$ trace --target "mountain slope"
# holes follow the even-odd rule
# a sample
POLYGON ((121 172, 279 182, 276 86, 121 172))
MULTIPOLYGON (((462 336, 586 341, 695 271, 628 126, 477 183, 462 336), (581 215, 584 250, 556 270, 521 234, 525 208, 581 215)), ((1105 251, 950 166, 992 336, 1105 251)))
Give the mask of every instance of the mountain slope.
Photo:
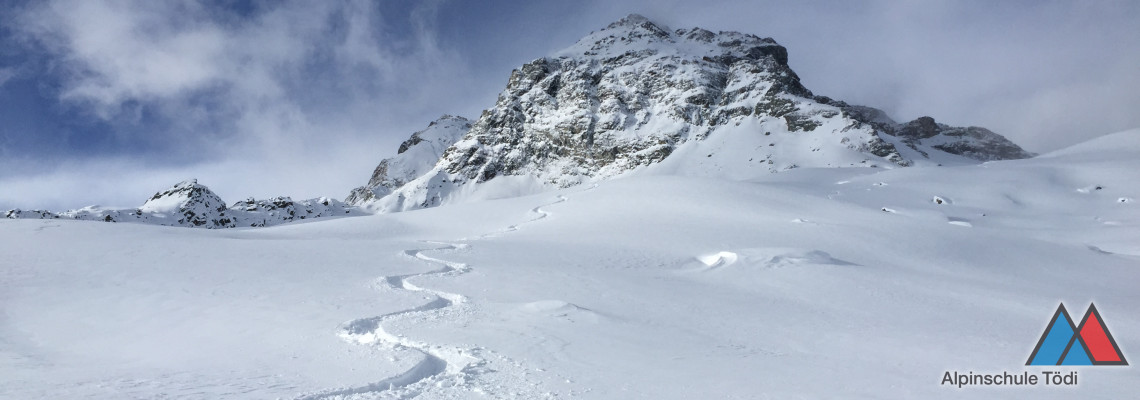
POLYGON ((907 166, 919 163, 964 163, 1031 156, 1000 136, 982 128, 952 128, 924 118, 905 124, 896 124, 879 111, 817 96, 803 86, 788 65, 788 51, 771 39, 734 32, 714 33, 700 28, 672 30, 633 14, 583 38, 578 43, 551 56, 537 59, 512 72, 506 88, 492 108, 485 110, 466 133, 444 152, 432 169, 370 204, 380 211, 397 211, 434 206, 466 199, 496 197, 512 193, 526 193, 611 178, 637 170, 742 178, 801 167, 907 166))

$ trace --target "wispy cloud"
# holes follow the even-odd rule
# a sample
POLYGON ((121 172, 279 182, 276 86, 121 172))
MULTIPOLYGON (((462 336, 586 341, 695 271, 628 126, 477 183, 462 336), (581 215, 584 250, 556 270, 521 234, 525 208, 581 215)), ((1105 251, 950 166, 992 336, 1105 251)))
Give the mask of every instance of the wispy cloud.
POLYGON ((8 81, 16 77, 16 68, 0 68, 0 87, 4 86, 8 81))
POLYGON ((62 75, 59 100, 123 129, 116 131, 122 143, 137 140, 161 142, 166 150, 157 160, 140 157, 124 163, 92 161, 92 167, 79 170, 108 172, 155 166, 200 176, 218 163, 243 164, 245 169, 232 171, 232 180, 246 181, 249 194, 265 192, 260 188, 271 187, 298 196, 341 195, 367 178, 367 173, 382 156, 374 151, 395 147, 401 137, 425 125, 467 95, 464 87, 441 82, 434 77, 447 76, 450 83, 469 74, 457 52, 441 46, 434 34, 436 2, 424 2, 402 15, 387 15, 372 1, 324 2, 288 1, 237 16, 238 10, 209 8, 196 1, 155 2, 143 0, 86 1, 82 0, 53 0, 24 9, 17 28, 29 41, 55 59, 62 75), (181 166, 163 163, 166 157, 179 158, 181 166))

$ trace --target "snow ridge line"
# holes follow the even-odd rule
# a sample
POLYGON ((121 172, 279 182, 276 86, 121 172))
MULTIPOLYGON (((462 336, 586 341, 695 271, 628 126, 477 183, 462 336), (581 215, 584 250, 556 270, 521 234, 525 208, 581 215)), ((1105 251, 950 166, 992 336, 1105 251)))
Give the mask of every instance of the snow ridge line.
MULTIPOLYGON (((467 297, 458 294, 421 287, 410 282, 411 278, 426 276, 458 276, 471 270, 470 265, 429 256, 423 253, 430 251, 450 251, 468 249, 470 244, 421 240, 421 242, 442 245, 441 247, 409 249, 401 251, 405 256, 440 266, 439 268, 419 273, 401 275, 385 276, 380 279, 394 289, 429 294, 433 299, 419 306, 378 316, 353 320, 342 325, 338 334, 343 340, 364 345, 387 345, 393 348, 407 348, 422 354, 423 359, 404 373, 359 387, 347 388, 300 396, 296 400, 336 399, 355 395, 407 389, 407 393, 400 393, 399 398, 411 398, 419 395, 434 382, 443 383, 446 377, 454 377, 458 381, 472 373, 471 369, 487 364, 478 354, 478 348, 461 348, 429 344, 386 331, 383 326, 384 321, 415 313, 442 313, 445 309, 469 306, 467 297)), ((534 207, 529 211, 538 215, 530 220, 509 226, 501 230, 481 235, 475 239, 484 239, 519 230, 522 225, 545 219, 551 214, 542 208, 568 201, 567 197, 558 194, 556 201, 534 207)), ((596 184, 589 189, 597 188, 596 184)))

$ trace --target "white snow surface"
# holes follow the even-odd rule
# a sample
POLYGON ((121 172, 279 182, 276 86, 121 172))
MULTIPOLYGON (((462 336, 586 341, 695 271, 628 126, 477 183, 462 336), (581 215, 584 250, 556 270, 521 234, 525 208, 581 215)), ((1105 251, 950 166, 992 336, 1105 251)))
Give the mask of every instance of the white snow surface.
POLYGON ((522 197, 478 201, 407 212, 251 229, 206 230, 68 220, 0 220, 0 399, 121 399, 144 398, 235 399, 598 399, 845 398, 868 399, 959 398, 1129 398, 1140 390, 1134 367, 1025 367, 1025 362, 1060 301, 1078 315, 1093 301, 1126 357, 1140 360, 1140 207, 1118 199, 1140 197, 1140 146, 1134 132, 1114 135, 1035 159, 935 168, 802 168, 740 180, 696 174, 643 174, 522 197), (939 384, 945 371, 992 373, 1048 370, 1080 371, 1077 387, 952 387, 939 384))

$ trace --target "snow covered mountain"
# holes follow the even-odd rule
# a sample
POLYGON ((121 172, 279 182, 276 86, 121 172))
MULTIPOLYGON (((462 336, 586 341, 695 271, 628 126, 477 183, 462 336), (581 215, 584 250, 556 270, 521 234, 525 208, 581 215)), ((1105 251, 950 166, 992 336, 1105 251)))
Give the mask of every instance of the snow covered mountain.
POLYGON ((409 157, 384 160, 365 189, 355 190, 346 201, 352 204, 365 204, 381 212, 430 207, 465 199, 510 196, 605 179, 641 170, 654 173, 744 178, 801 167, 909 166, 919 164, 958 164, 1001 159, 1027 158, 1031 155, 999 135, 980 127, 959 128, 938 124, 928 116, 900 125, 875 108, 854 106, 811 93, 788 66, 788 51, 772 39, 735 32, 713 32, 699 28, 672 30, 638 15, 631 15, 585 37, 567 49, 533 61, 512 72, 507 85, 494 106, 487 110, 424 172, 425 161, 445 140, 433 141, 430 148, 409 157), (392 165, 414 164, 391 173, 392 165))
POLYGON ((381 198, 432 169, 446 150, 471 129, 470 121, 462 117, 445 115, 435 121, 431 122, 426 129, 416 132, 400 146, 396 156, 382 160, 375 170, 367 185, 353 189, 345 201, 350 204, 360 204, 376 198, 381 198))
POLYGON ((277 197, 267 200, 245 199, 227 208, 224 201, 207 187, 192 179, 180 183, 168 189, 157 193, 136 209, 110 209, 94 206, 57 213, 43 210, 9 210, 4 217, 11 219, 61 219, 92 220, 110 222, 138 222, 156 225, 208 228, 259 227, 275 225, 310 218, 363 215, 362 211, 337 200, 323 197, 296 202, 288 197, 277 197))

